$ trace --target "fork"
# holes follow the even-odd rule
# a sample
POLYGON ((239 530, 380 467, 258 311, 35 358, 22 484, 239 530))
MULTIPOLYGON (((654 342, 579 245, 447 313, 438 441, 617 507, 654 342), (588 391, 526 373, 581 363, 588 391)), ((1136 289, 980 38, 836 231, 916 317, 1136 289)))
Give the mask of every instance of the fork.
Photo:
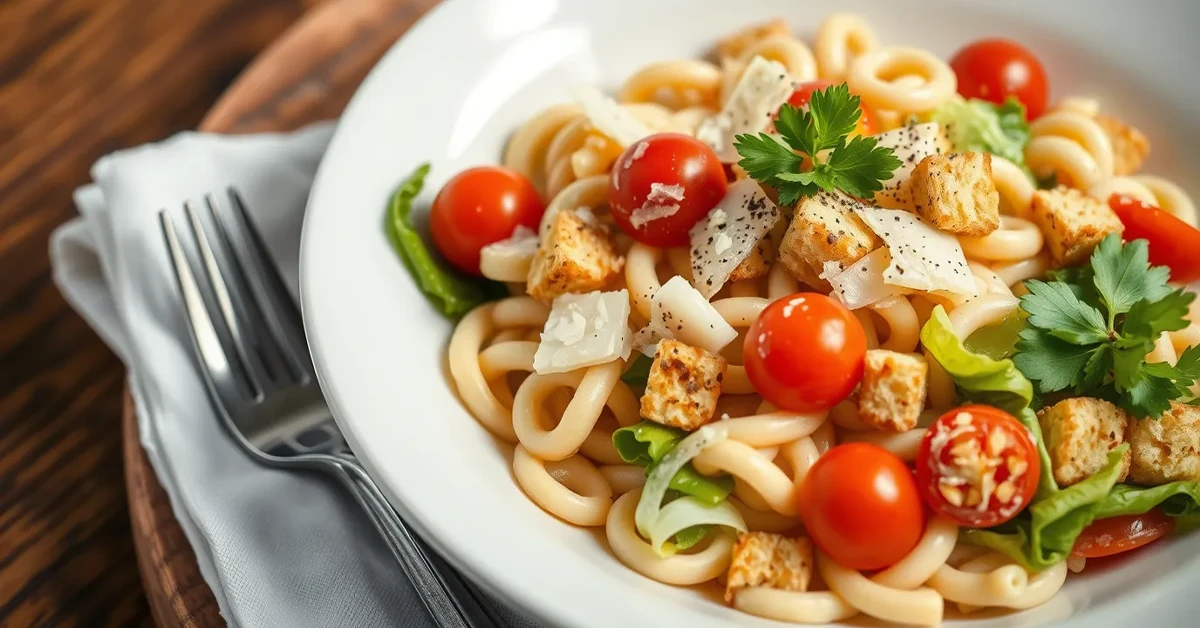
POLYGON ((324 472, 339 482, 363 508, 419 594, 427 610, 439 628, 489 628, 503 625, 470 585, 411 534, 348 447, 320 391, 305 339, 299 312, 235 189, 228 189, 228 214, 210 194, 199 211, 189 202, 183 205, 192 238, 186 247, 167 210, 159 211, 160 224, 182 299, 192 343, 208 393, 227 431, 246 453, 264 465, 291 470, 324 472), (206 279, 202 286, 196 276, 206 279))

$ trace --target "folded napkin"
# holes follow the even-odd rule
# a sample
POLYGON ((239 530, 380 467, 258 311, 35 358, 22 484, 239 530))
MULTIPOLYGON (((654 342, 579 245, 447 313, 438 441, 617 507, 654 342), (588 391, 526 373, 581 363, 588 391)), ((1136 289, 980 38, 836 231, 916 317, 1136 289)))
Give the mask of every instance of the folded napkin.
MULTIPOLYGON (((298 293, 298 255, 302 217, 312 178, 331 134, 331 125, 322 124, 289 134, 229 137, 186 132, 160 143, 114 153, 94 164, 91 184, 77 190, 75 198, 81 217, 61 226, 51 237, 51 256, 55 282, 71 305, 89 322, 127 366, 143 447, 198 558, 201 574, 216 596, 222 615, 231 626, 296 628, 319 627, 433 626, 417 594, 356 504, 336 483, 322 475, 288 472, 259 466, 233 443, 215 416, 195 363, 156 213, 162 208, 178 209, 185 200, 198 201, 231 185, 238 188, 294 296, 298 293)), ((515 627, 534 625, 501 609, 515 627)))

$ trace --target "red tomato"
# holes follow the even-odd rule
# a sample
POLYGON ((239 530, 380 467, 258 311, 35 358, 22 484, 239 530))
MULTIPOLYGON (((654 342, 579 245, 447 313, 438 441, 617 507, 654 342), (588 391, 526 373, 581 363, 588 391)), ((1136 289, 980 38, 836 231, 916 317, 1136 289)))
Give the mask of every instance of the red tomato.
POLYGON ((1126 552, 1146 545, 1167 535, 1174 529, 1175 521, 1159 509, 1154 509, 1144 514, 1120 516, 1097 520, 1083 530, 1075 542, 1072 554, 1086 558, 1098 558, 1126 552))
POLYGON ((900 560, 916 546, 924 532, 925 516, 919 493, 911 472, 902 460, 879 446, 865 443, 850 443, 835 447, 819 458, 802 481, 798 495, 801 518, 808 534, 819 549, 840 565, 857 570, 872 570, 884 568, 900 560))
POLYGON ((450 263, 469 274, 480 275, 480 251, 484 246, 510 237, 517 226, 522 225, 537 230, 545 205, 533 185, 519 173, 507 168, 495 166, 479 166, 462 171, 444 185, 433 202, 430 218, 431 236, 438 250, 450 263))
POLYGON ((841 304, 827 296, 815 293, 798 293, 778 300, 768 306, 751 325, 744 340, 743 357, 747 374, 754 388, 768 401, 782 409, 797 412, 825 411, 847 397, 862 378, 866 348, 866 335, 857 318, 841 304))
POLYGON ((1126 240, 1145 239, 1149 242, 1149 256, 1151 264, 1168 266, 1171 270, 1171 279, 1176 282, 1189 283, 1200 279, 1200 231, 1167 212, 1126 195, 1114 194, 1109 201, 1110 206, 1126 227, 1123 236, 1126 240))
POLYGON ((970 405, 954 409, 941 416, 931 425, 921 443, 916 462, 916 478, 927 502, 933 510, 967 527, 991 527, 1009 520, 1028 505, 1036 491, 1041 471, 1037 449, 1029 432, 1016 418, 994 407, 982 405, 970 405))
MULTIPOLYGON (((836 84, 831 81, 827 80, 816 80, 800 84, 786 102, 793 107, 802 107, 807 105, 813 92, 823 90, 836 84)), ((872 116, 869 109, 865 104, 860 102, 861 114, 856 127, 855 132, 862 135, 874 135, 874 125, 872 116)))
POLYGON ((688 230, 710 212, 725 195, 727 186, 725 171, 715 152, 705 144, 687 135, 672 133, 663 133, 650 136, 630 146, 613 165, 609 195, 611 213, 618 227, 640 242, 657 247, 683 246, 689 243, 688 230), (633 215, 640 209, 668 208, 678 206, 674 213, 642 222, 633 215))
POLYGON ((984 39, 972 43, 959 50, 951 59, 950 65, 957 77, 958 91, 964 98, 977 98, 1001 105, 1011 94, 1026 106, 1028 120, 1034 120, 1046 110, 1049 88, 1047 75, 1042 64, 1032 51, 1013 41, 1005 39, 984 39))

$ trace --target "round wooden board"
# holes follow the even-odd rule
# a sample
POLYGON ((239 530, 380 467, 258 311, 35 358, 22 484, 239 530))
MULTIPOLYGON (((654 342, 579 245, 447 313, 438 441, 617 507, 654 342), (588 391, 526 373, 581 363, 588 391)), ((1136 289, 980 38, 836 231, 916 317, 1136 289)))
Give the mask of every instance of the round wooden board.
MULTIPOLYGON (((227 133, 250 133, 292 130, 313 122, 336 118, 368 71, 399 36, 439 0, 331 0, 308 13, 256 59, 217 102, 200 125, 201 131, 227 133)), ((124 405, 123 428, 125 471, 133 533, 141 576, 154 619, 161 628, 208 628, 225 626, 212 593, 200 575, 194 553, 173 514, 172 507, 140 444, 134 405, 127 392, 124 405)))

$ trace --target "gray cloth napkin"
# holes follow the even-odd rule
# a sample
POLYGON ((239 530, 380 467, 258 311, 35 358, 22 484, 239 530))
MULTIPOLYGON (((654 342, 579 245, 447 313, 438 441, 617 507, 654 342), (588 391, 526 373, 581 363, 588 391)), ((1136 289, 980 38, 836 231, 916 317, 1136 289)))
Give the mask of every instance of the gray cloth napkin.
MULTIPOLYGON (((227 136, 184 133, 157 144, 121 151, 100 159, 92 169, 93 183, 77 190, 75 198, 81 217, 58 228, 50 240, 55 282, 71 305, 84 317, 127 366, 144 449, 197 556, 202 575, 215 594, 222 615, 231 626, 292 628, 346 626, 367 628, 388 626, 423 627, 432 625, 417 594, 356 504, 333 482, 320 475, 290 473, 257 465, 233 443, 215 417, 195 364, 157 218, 160 208, 178 209, 185 200, 198 201, 231 185, 238 188, 294 296, 298 291, 298 252, 303 211, 312 178, 331 134, 331 125, 322 124, 287 135, 227 136)), ((535 625, 501 608, 514 627, 535 625)))

